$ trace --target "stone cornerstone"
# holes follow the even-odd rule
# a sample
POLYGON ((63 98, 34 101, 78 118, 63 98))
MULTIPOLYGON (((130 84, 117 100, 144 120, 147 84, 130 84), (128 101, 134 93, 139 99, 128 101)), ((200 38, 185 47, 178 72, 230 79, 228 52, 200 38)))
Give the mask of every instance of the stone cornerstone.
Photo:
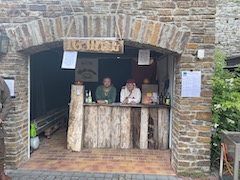
MULTIPOLYGON (((73 28, 69 36, 96 37, 113 37, 117 36, 116 19, 119 24, 121 33, 126 40, 132 43, 143 44, 147 47, 160 50, 163 52, 173 54, 177 56, 177 60, 175 70, 175 89, 173 109, 172 146, 172 166, 177 173, 194 170, 196 172, 209 172, 210 168, 211 112, 210 108, 212 92, 211 87, 213 68, 213 59, 215 47, 215 15, 216 7, 215 0, 154 0, 150 1, 146 0, 122 0, 117 15, 115 15, 117 7, 118 0, 70 0, 75 12, 73 28), (181 71, 187 70, 200 70, 202 73, 202 84, 201 97, 197 98, 181 98, 181 71), (196 59, 196 53, 198 49, 205 49, 205 58, 201 60, 196 59)), ((8 132, 7 137, 7 163, 11 168, 16 168, 22 163, 27 160, 28 138, 28 116, 29 96, 28 87, 29 83, 28 58, 30 54, 48 49, 50 47, 56 47, 62 44, 62 37, 65 36, 73 14, 68 1, 52 0, 43 1, 37 0, 6 0, 0 2, 1 17, 0 17, 1 29, 6 31, 7 35, 11 38, 11 45, 9 53, 4 56, 0 56, 0 75, 7 77, 14 77, 16 81, 15 90, 14 108, 6 123, 8 132)))

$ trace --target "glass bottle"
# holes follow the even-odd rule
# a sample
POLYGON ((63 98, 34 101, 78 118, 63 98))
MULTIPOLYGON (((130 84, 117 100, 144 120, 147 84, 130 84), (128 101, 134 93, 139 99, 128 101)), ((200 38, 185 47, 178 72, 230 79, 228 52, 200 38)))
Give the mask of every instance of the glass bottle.
POLYGON ((92 99, 91 90, 89 90, 88 97, 88 103, 92 103, 92 99))
POLYGON ((88 92, 89 91, 85 90, 85 103, 88 103, 88 92))
POLYGON ((170 105, 170 95, 171 94, 167 93, 165 103, 166 105, 170 105))
POLYGON ((159 104, 163 104, 163 98, 162 91, 159 98, 159 104))

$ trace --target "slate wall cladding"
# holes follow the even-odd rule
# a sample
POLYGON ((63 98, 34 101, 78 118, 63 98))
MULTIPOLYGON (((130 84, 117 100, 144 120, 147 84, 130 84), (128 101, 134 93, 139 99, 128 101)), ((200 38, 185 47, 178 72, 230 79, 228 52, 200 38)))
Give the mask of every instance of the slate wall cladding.
POLYGON ((240 56, 240 30, 239 32, 240 26, 240 1, 236 0, 227 0, 229 1, 218 0, 217 4, 216 13, 216 49, 226 52, 228 57, 231 57, 240 56))
MULTIPOLYGON (((210 142, 211 130, 210 126, 211 114, 210 106, 212 93, 211 86, 213 67, 213 58, 215 46, 215 19, 216 7, 215 0, 187 0, 183 1, 173 0, 157 0, 153 1, 143 0, 122 0, 116 16, 118 0, 94 0, 90 1, 76 0, 70 0, 75 13, 73 26, 70 35, 73 36, 92 36, 113 37, 117 35, 116 22, 116 18, 119 23, 121 34, 132 43, 144 44, 150 47, 158 48, 163 52, 177 54, 177 60, 175 70, 175 89, 173 109, 172 150, 172 166, 177 173, 192 170, 204 172, 209 172, 210 158, 210 142), (197 98, 181 98, 181 71, 198 70, 202 71, 202 86, 201 97, 197 98), (199 49, 205 49, 205 58, 201 61, 196 58, 196 51, 199 49)), ((7 164, 13 168, 17 167, 27 159, 27 127, 28 101, 29 96, 28 87, 28 55, 41 51, 46 49, 45 45, 55 47, 62 44, 62 38, 66 35, 73 13, 68 1, 46 0, 6 0, 0 2, 0 17, 1 29, 5 29, 8 35, 11 39, 11 48, 8 55, 0 57, 0 75, 15 77, 17 81, 16 88, 16 97, 13 110, 8 120, 9 130, 15 130, 8 134, 7 143, 8 154, 7 157, 7 164)))

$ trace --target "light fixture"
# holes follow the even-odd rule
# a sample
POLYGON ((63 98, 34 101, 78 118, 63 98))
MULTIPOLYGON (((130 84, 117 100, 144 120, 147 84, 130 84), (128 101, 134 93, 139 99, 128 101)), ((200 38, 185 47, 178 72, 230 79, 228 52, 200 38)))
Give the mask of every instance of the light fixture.
POLYGON ((204 58, 204 50, 203 49, 199 49, 197 52, 197 58, 201 60, 204 58))
POLYGON ((6 54, 8 52, 9 40, 8 36, 4 33, 2 32, 0 32, 0 56, 2 54, 6 54))

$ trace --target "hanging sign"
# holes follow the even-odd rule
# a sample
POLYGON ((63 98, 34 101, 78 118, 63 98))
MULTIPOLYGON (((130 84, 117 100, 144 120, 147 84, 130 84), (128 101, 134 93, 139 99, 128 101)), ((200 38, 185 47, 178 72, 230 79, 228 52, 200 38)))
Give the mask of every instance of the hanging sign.
POLYGON ((15 82, 14 78, 4 78, 5 82, 6 83, 8 87, 10 92, 10 96, 13 97, 15 97, 14 86, 15 82))
POLYGON ((141 50, 143 49, 139 50, 138 57, 138 65, 150 65, 150 50, 141 50))
POLYGON ((72 38, 68 38, 64 40, 64 50, 67 51, 76 51, 83 52, 102 53, 114 53, 123 54, 124 50, 124 41, 122 40, 96 39, 82 39, 72 38))
POLYGON ((98 82, 98 59, 80 58, 77 60, 77 64, 75 72, 75 81, 86 82, 98 82))
POLYGON ((77 58, 77 51, 64 51, 63 57, 62 64, 61 68, 64 69, 75 69, 77 58))

